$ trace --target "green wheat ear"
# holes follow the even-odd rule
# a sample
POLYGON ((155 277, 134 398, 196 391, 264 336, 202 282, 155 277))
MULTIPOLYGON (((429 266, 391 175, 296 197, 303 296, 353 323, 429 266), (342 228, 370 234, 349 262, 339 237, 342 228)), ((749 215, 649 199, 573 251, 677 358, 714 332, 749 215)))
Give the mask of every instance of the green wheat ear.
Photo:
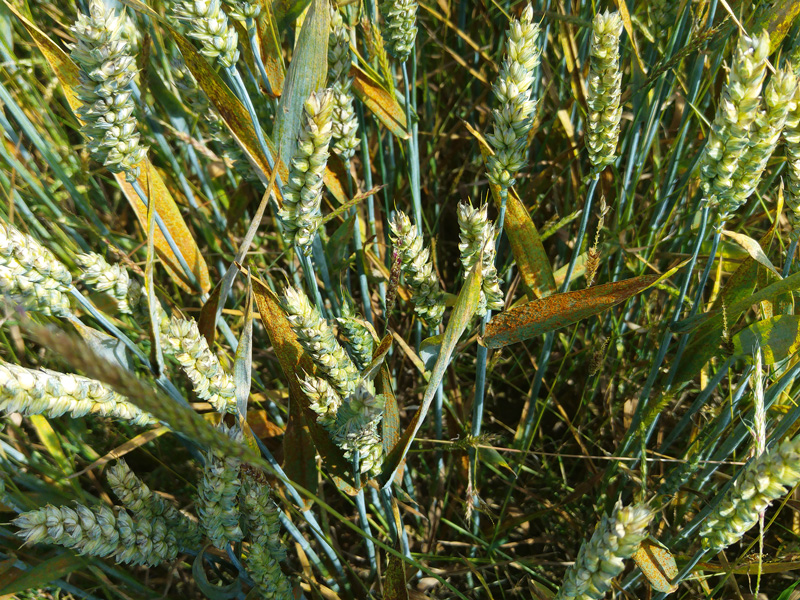
POLYGON ((776 499, 786 494, 787 490, 800 482, 800 436, 791 440, 787 440, 756 458, 748 464, 713 512, 706 518, 700 531, 703 548, 707 550, 719 551, 736 542, 758 522, 759 515, 776 499))
POLYGON ((602 598, 610 588, 612 580, 624 570, 624 561, 632 556, 640 544, 648 535, 647 528, 654 514, 646 505, 640 504, 624 507, 618 503, 611 516, 604 515, 590 539, 582 545, 575 563, 566 572, 563 583, 554 600, 596 600, 602 598))
POLYGON ((493 110, 493 131, 486 136, 495 153, 487 159, 489 180, 502 188, 514 186, 516 175, 525 164, 528 139, 536 106, 536 100, 532 98, 532 88, 534 80, 534 72, 540 63, 541 51, 539 44, 540 27, 533 22, 533 7, 528 3, 520 20, 513 19, 509 28, 506 54, 499 76, 492 87, 498 107, 493 110))
POLYGON ((134 181, 139 175, 139 165, 145 158, 147 151, 139 142, 132 93, 128 88, 136 73, 135 61, 130 52, 130 45, 123 33, 123 18, 101 0, 91 0, 89 6, 90 16, 79 14, 78 19, 71 29, 76 41, 70 56, 81 70, 77 95, 83 105, 76 111, 83 122, 81 130, 89 141, 88 147, 95 159, 102 163, 112 172, 125 174, 127 181, 134 181))
POLYGON ((607 11, 596 15, 593 21, 590 55, 590 71, 587 89, 587 103, 589 110, 587 125, 586 142, 590 161, 598 171, 613 163, 616 157, 616 148, 620 132, 620 123, 622 110, 620 104, 622 75, 619 64, 619 40, 623 27, 622 19, 618 12, 611 13, 607 11))
POLYGON ((235 29, 229 25, 226 13, 221 9, 220 0, 182 0, 175 5, 174 10, 175 14, 188 28, 188 36, 200 42, 202 54, 225 68, 229 68, 235 65, 239 59, 238 36, 235 29))
POLYGON ((460 238, 459 249, 461 253, 461 261, 465 271, 470 272, 474 265, 481 259, 482 277, 482 286, 479 305, 476 314, 481 317, 486 314, 487 310, 498 311, 503 309, 505 302, 505 297, 501 288, 495 264, 496 251, 495 246, 495 228, 493 224, 488 218, 488 205, 484 204, 476 208, 469 202, 464 201, 458 204, 458 219, 460 230, 460 238))
POLYGON ((769 36, 765 31, 756 37, 740 36, 728 79, 720 98, 715 118, 709 133, 707 142, 700 160, 701 183, 705 199, 716 212, 719 223, 726 221, 741 204, 741 200, 735 194, 734 180, 740 164, 750 145, 752 126, 758 115, 761 89, 769 53, 769 36))
POLYGON ((28 543, 50 543, 72 549, 83 555, 113 558, 117 563, 154 566, 174 560, 178 552, 178 545, 174 534, 161 516, 148 519, 136 519, 123 509, 113 510, 105 505, 94 507, 76 504, 74 509, 66 506, 58 507, 51 506, 23 513, 12 522, 20 530, 16 533, 28 543))
POLYGON ((17 413, 28 415, 44 414, 52 418, 67 414, 74 418, 79 418, 89 414, 93 414, 131 423, 138 426, 145 426, 157 422, 154 418, 101 382, 77 375, 67 374, 46 370, 35 370, 0 361, 0 411, 6 414, 17 413))
POLYGON ((383 37, 387 51, 400 62, 405 62, 410 54, 414 47, 417 32, 416 19, 418 4, 416 0, 387 0, 381 4, 380 9, 384 19, 383 37))
POLYGON ((329 146, 332 134, 333 93, 328 88, 319 92, 312 92, 304 105, 303 118, 303 126, 298 136, 296 152, 291 162, 287 184, 284 187, 284 204, 278 213, 284 228, 284 237, 287 242, 297 245, 304 253, 309 254, 321 218, 320 212, 323 190, 323 180, 329 154, 329 146))
POLYGON ((69 295, 72 285, 72 278, 67 268, 47 249, 32 237, 21 232, 11 225, 0 222, 0 294, 19 298, 30 310, 44 314, 65 317, 71 313, 69 295))
POLYGON ((119 311, 124 314, 132 313, 129 302, 130 278, 125 268, 118 264, 110 265, 101 255, 94 253, 76 255, 76 261, 83 271, 81 278, 89 286, 97 291, 106 293, 116 300, 119 311))
POLYGON ((415 312, 420 318, 424 319, 430 328, 437 328, 441 322, 445 309, 444 297, 430 256, 430 250, 423 245, 423 240, 416 227, 405 213, 398 210, 390 224, 392 243, 399 254, 406 283, 411 289, 415 312))
POLYGON ((345 26, 340 11, 334 7, 330 8, 331 15, 328 54, 328 84, 333 94, 332 125, 332 150, 345 161, 352 159, 360 142, 357 135, 358 129, 358 122, 354 107, 354 100, 351 88, 353 80, 350 76, 351 61, 350 44, 350 34, 345 26))

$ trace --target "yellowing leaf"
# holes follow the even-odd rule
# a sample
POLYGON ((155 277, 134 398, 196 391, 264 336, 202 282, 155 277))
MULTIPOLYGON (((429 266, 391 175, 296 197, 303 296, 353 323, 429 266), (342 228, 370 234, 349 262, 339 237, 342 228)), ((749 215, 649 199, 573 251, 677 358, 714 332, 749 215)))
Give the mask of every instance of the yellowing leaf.
POLYGON ((764 252, 759 243, 755 240, 746 235, 731 231, 723 230, 721 234, 732 239, 745 250, 755 260, 770 270, 780 279, 781 275, 771 262, 764 252))
POLYGON ((774 52, 778 48, 796 19, 800 13, 800 3, 796 0, 777 0, 770 5, 769 11, 764 11, 759 21, 750 31, 758 32, 765 29, 769 33, 770 39, 770 53, 774 52))
POLYGON ((795 353, 800 349, 800 316, 794 315, 781 315, 768 319, 762 320, 752 324, 734 336, 734 354, 750 358, 757 347, 761 349, 764 364, 770 365, 782 360, 795 353))
POLYGON ((40 439, 65 476, 71 474, 73 470, 72 462, 68 459, 60 442, 59 436, 44 415, 30 415, 28 419, 36 431, 40 439))
POLYGON ((404 110, 394 97, 357 65, 353 65, 349 74, 354 78, 352 88, 355 94, 384 125, 389 131, 399 139, 408 139, 406 116, 404 110))

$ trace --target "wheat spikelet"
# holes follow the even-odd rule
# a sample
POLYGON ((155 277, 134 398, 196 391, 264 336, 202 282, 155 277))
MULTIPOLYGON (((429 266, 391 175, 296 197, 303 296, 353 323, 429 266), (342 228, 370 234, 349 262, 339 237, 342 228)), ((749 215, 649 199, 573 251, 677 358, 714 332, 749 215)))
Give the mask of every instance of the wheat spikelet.
POLYGON ((614 162, 620 130, 621 108, 620 103, 622 74, 619 67, 619 39, 624 25, 618 12, 596 14, 593 23, 593 31, 590 53, 590 71, 587 89, 587 103, 589 110, 587 126, 586 143, 590 161, 598 172, 614 162))
POLYGON ((417 32, 416 15, 418 4, 416 0, 387 0, 381 4, 380 9, 384 19, 383 37, 387 51, 400 62, 405 62, 413 49, 417 32))
POLYGON ((117 563, 154 566, 173 559, 177 556, 178 546, 173 533, 162 518, 140 519, 133 518, 123 509, 115 511, 106 506, 90 507, 78 504, 73 508, 51 506, 23 513, 12 522, 20 529, 16 534, 25 539, 26 543, 46 543, 59 545, 75 550, 80 554, 101 557, 113 557, 117 563))
POLYGON ((582 545, 574 565, 568 569, 555 600, 594 600, 602 598, 611 585, 613 578, 620 574, 624 567, 624 560, 631 557, 647 534, 647 527, 654 514, 647 506, 640 504, 623 507, 619 503, 611 516, 604 515, 590 539, 582 545))
POLYGON ((406 214, 398 210, 390 224, 392 243, 398 252, 402 263, 402 270, 405 276, 405 280, 412 291, 412 300, 414 304, 416 314, 427 322, 430 328, 435 329, 441 322, 445 307, 443 296, 431 259, 429 249, 423 246, 423 240, 417 229, 406 214))
POLYGON ((488 176, 491 181, 503 189, 514 185, 516 173, 524 166, 529 134, 536 105, 536 101, 531 97, 535 70, 539 64, 541 52, 538 42, 540 31, 539 26, 533 22, 533 9, 529 3, 523 12, 522 18, 512 20, 508 33, 508 42, 506 54, 500 74, 492 87, 498 106, 493 111, 494 129, 486 138, 494 150, 494 155, 487 159, 488 176))
POLYGON ((47 249, 30 236, 22 233, 11 225, 0 222, 0 293, 21 299, 32 310, 43 314, 63 317, 70 314, 70 303, 67 294, 71 288, 72 278, 66 267, 47 249))
POLYGON ((484 204, 476 209, 468 202, 460 202, 458 208, 458 218, 460 229, 460 241, 461 262, 466 272, 470 271, 480 258, 483 278, 479 305, 477 311, 478 316, 483 316, 489 310, 502 310, 505 300, 500 285, 495 263, 495 228, 488 218, 488 206, 484 204))
POLYGON ((127 421, 134 425, 145 426, 157 422, 154 418, 102 383, 85 377, 45 370, 39 371, 28 369, 8 363, 0 362, 0 411, 7 414, 18 412, 24 415, 44 414, 50 417, 56 417, 67 414, 74 418, 79 418, 88 414, 95 414, 113 419, 127 421))
POLYGON ((320 219, 320 208, 323 190, 323 178, 329 154, 328 150, 332 133, 331 117, 333 108, 333 93, 327 89, 320 92, 312 92, 304 105, 303 118, 303 126, 298 136, 296 152, 292 159, 287 183, 284 187, 284 203, 279 213, 284 229, 284 238, 290 243, 296 244, 304 253, 309 254, 320 219))
POLYGON ((777 498, 785 494, 788 489, 800 482, 800 436, 791 440, 787 440, 757 457, 745 467, 716 509, 706 518, 700 532, 703 548, 709 550, 718 551, 740 540, 744 534, 758 522, 759 515, 777 498))
POLYGON ((81 129, 89 141, 88 147, 94 158, 105 165, 112 172, 125 174, 127 181, 134 181, 139 175, 139 163, 145 158, 147 150, 140 144, 131 92, 128 88, 136 72, 135 62, 129 51, 130 45, 123 35, 123 19, 101 0, 91 0, 89 6, 90 16, 79 14, 78 19, 71 29, 77 41, 71 52, 71 57, 80 69, 80 82, 76 94, 83 104, 77 112, 83 123, 81 129))
POLYGON ((238 34, 228 23, 226 13, 221 9, 220 0, 184 0, 175 5, 175 13, 178 18, 185 22, 189 30, 187 35, 201 43, 201 53, 208 58, 217 62, 221 67, 228 68, 233 67, 237 62, 239 57, 238 42, 238 34))

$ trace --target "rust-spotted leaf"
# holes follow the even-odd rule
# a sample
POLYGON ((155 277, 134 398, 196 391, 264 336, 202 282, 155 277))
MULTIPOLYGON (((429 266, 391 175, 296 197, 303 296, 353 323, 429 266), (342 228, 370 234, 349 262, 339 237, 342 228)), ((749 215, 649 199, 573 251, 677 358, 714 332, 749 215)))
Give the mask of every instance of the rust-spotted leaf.
POLYGON ((405 565, 402 559, 393 554, 388 557, 388 563, 384 583, 384 600, 409 600, 408 584, 406 580, 405 565))
POLYGON ((658 281, 660 277, 653 275, 647 275, 622 281, 609 283, 587 289, 552 295, 546 298, 537 299, 497 315, 487 325, 485 334, 482 340, 483 344, 489 348, 499 348, 564 327, 600 313, 647 289, 658 281))
POLYGON ((670 593, 676 591, 678 587, 673 582, 678 574, 678 570, 675 559, 669 550, 659 543, 650 539, 645 539, 640 545, 632 557, 634 561, 648 580, 652 588, 656 591, 664 593, 670 593))

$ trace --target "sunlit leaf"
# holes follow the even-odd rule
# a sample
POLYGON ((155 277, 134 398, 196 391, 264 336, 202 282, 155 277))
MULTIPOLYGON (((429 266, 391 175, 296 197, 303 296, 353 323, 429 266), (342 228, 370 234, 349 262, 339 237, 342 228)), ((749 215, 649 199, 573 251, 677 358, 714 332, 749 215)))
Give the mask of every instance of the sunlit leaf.
POLYGON ((734 336, 734 354, 741 357, 752 358, 753 354, 757 348, 761 348, 763 364, 771 365, 796 353, 800 346, 800 316, 794 315, 781 315, 756 322, 745 328, 734 336))
POLYGON ((353 79, 353 92, 387 129, 398 139, 408 139, 406 114, 404 110, 393 96, 379 83, 358 66, 353 64, 350 74, 353 79))
POLYGON ((467 278, 459 294, 444 333, 440 352, 426 387, 422 402, 399 441, 385 459, 379 479, 381 485, 386 486, 392 481, 396 472, 409 450, 413 441, 427 414, 438 387, 450 363, 452 355, 458 341, 474 315, 478 305, 482 280, 482 275, 479 269, 480 261, 478 261, 467 278))
POLYGON ((622 281, 608 283, 587 289, 552 295, 546 298, 537 299, 499 314, 488 323, 482 343, 489 348, 499 348, 570 325, 602 312, 647 289, 658 282, 660 278, 654 275, 647 275, 622 281))
POLYGON ((276 116, 275 136, 280 158, 287 166, 294 155, 298 135, 302 126, 303 107, 310 94, 324 87, 327 75, 327 56, 330 19, 330 12, 327 0, 313 0, 305 17, 295 47, 295 51, 288 69, 276 116))

